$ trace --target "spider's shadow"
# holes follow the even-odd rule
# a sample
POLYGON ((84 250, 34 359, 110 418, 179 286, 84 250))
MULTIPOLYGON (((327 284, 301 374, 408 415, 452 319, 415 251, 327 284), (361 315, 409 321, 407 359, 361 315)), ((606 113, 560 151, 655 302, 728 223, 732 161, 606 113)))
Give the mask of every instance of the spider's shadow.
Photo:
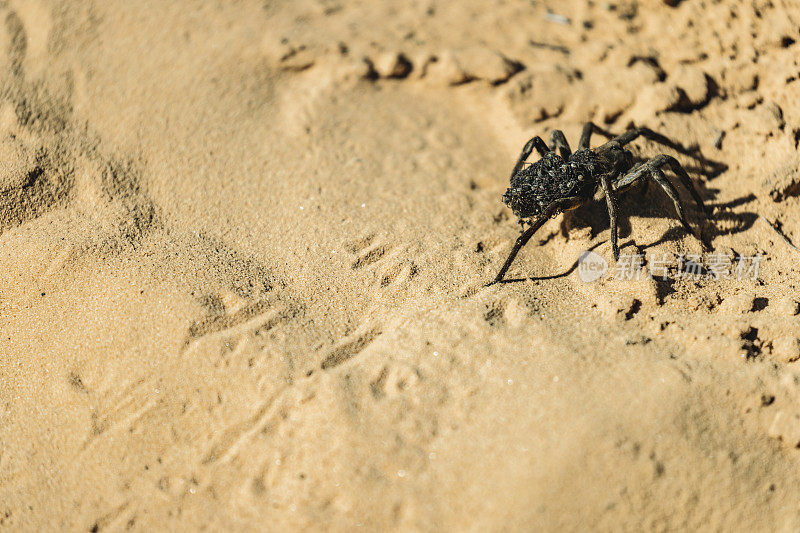
MULTIPOLYGON (((510 283, 526 281, 540 281, 557 279, 567 277, 576 270, 579 264, 579 260, 577 258, 568 270, 558 274, 525 278, 506 278, 498 283, 510 283)), ((591 251, 595 249, 606 241, 599 241, 588 248, 587 250, 591 251)))
MULTIPOLYGON (((753 202, 757 198, 752 193, 725 203, 713 204, 707 202, 708 206, 723 209, 712 221, 704 223, 705 237, 736 234, 747 230, 754 224, 759 216, 753 212, 733 213, 727 210, 753 202), (714 226, 713 221, 725 221, 726 229, 722 230, 714 226), (714 230, 709 232, 708 228, 714 230)), ((604 200, 594 200, 587 205, 581 214, 571 211, 565 213, 561 226, 561 232, 568 232, 565 222, 569 216, 573 227, 591 227, 592 239, 604 230, 609 228, 608 213, 604 200)), ((637 244, 631 239, 620 243, 621 248, 631 245, 643 251, 661 244, 688 238, 685 231, 681 226, 668 229, 658 240, 645 244, 637 244)), ((579 265, 577 258, 568 270, 558 274, 520 278, 507 278, 499 283, 510 283, 526 281, 540 281, 564 278, 573 273, 579 265)), ((676 291, 673 287, 675 280, 671 278, 656 277, 657 295, 660 300, 676 291)), ((662 217, 667 216, 664 211, 672 208, 671 202, 667 201, 657 208, 650 206, 645 216, 662 217)), ((631 228, 627 217, 620 217, 620 237, 630 237, 631 228)), ((537 242, 540 246, 559 236, 559 232, 553 232, 537 242)), ((592 251, 608 241, 603 239, 586 249, 592 251)), ((642 205, 642 197, 629 200, 630 204, 642 205)), ((639 196, 633 188, 628 194, 639 196)))

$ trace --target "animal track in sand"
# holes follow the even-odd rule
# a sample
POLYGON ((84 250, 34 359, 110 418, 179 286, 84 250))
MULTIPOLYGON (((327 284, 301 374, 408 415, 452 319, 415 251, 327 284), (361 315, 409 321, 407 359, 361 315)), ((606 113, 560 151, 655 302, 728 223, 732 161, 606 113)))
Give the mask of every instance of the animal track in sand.
POLYGON ((391 250, 390 246, 383 244, 379 244, 362 252, 350 267, 355 270, 374 264, 380 260, 391 250))
POLYGON ((329 351, 322 361, 321 366, 322 370, 330 370, 348 361, 356 356, 369 346, 382 332, 378 325, 361 329, 367 329, 361 333, 353 335, 340 341, 333 349, 329 351))
POLYGON ((517 327, 524 323, 530 316, 536 312, 537 305, 534 301, 526 303, 513 297, 506 297, 494 302, 486 303, 486 309, 483 314, 483 318, 492 328, 517 327))
POLYGON ((234 455, 240 446, 266 425, 273 416, 275 403, 287 389, 282 389, 260 405, 251 416, 241 422, 228 426, 210 448, 201 461, 201 464, 206 465, 219 461, 225 461, 234 455))
POLYGON ((393 397, 405 393, 415 386, 422 378, 421 372, 419 368, 413 367, 393 362, 382 367, 377 377, 369 383, 370 391, 374 399, 378 400, 388 397, 393 397))
POLYGON ((348 241, 344 243, 344 247, 347 252, 353 254, 357 254, 371 245, 374 241, 376 237, 376 233, 370 233, 354 240, 348 241))
POLYGON ((92 446, 101 435, 108 434, 115 431, 130 431, 143 417, 157 406, 157 401, 152 393, 155 388, 149 378, 142 378, 126 386, 124 390, 115 394, 114 390, 108 391, 97 400, 97 404, 91 415, 91 433, 80 448, 83 453, 92 446))
POLYGON ((356 256, 351 266, 354 271, 374 266, 378 279, 377 283, 380 288, 384 288, 403 284, 411 280, 418 274, 419 268, 413 260, 402 258, 399 249, 388 244, 376 241, 376 235, 372 233, 353 241, 346 242, 344 246, 347 251, 356 256))
POLYGON ((89 531, 93 532, 97 532, 108 529, 115 530, 121 530, 124 522, 126 525, 126 529, 130 529, 135 522, 135 514, 129 514, 125 512, 130 505, 131 501, 125 501, 100 517, 89 527, 89 531))
POLYGON ((504 322, 504 306, 502 302, 498 302, 498 303, 491 305, 488 310, 484 314, 484 319, 489 325, 493 327, 497 327, 501 326, 504 322))
POLYGON ((418 273, 418 268, 415 262, 410 260, 400 260, 386 269, 380 276, 380 288, 388 287, 395 284, 410 282, 418 273))
MULTIPOLYGON (((183 349, 183 353, 193 346, 206 339, 220 339, 232 335, 237 338, 262 334, 289 320, 292 315, 285 306, 274 308, 264 299, 249 301, 229 291, 208 298, 207 308, 217 313, 195 322, 191 325, 183 349)), ((159 407, 162 396, 158 373, 151 372, 131 384, 120 392, 110 391, 96 401, 97 405, 93 410, 91 418, 91 432, 81 448, 85 451, 105 436, 113 432, 133 432, 148 414, 159 407)), ((227 429, 223 437, 208 454, 205 458, 223 455, 257 429, 252 426, 263 418, 269 407, 269 402, 259 408, 248 424, 241 424, 227 429)), ((96 397, 94 392, 85 386, 79 374, 73 373, 67 376, 68 383, 78 393, 85 394, 92 399, 96 397)))
POLYGON ((371 233, 355 240, 346 242, 344 245, 345 250, 349 253, 357 256, 351 266, 354 271, 368 266, 378 262, 393 248, 385 243, 375 243, 376 238, 376 234, 371 233))
POLYGON ((184 344, 184 350, 195 341, 212 336, 235 334, 242 334, 248 331, 265 333, 287 320, 289 315, 280 309, 272 308, 268 301, 257 301, 233 310, 221 309, 218 313, 194 322, 189 328, 186 340, 184 344))
POLYGON ((12 522, 13 513, 9 509, 0 510, 0 526, 9 526, 13 525, 12 522))
MULTIPOLYGON (((59 163, 53 160, 51 152, 41 146, 33 148, 36 152, 35 158, 27 168, 19 168, 17 176, 2 193, 0 197, 0 227, 7 228, 19 226, 24 222, 35 218, 54 208, 65 204, 70 187, 70 178, 68 174, 54 170, 59 163)), ((8 180, 10 173, 3 176, 8 180)))

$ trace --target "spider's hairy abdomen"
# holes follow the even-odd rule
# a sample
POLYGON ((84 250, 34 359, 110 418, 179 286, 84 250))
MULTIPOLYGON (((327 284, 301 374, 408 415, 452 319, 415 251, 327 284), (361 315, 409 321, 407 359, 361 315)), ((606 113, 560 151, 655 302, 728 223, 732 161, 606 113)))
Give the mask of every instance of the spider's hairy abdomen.
POLYGON ((510 186, 501 199, 520 218, 528 218, 541 214, 553 201, 575 196, 587 197, 592 194, 595 184, 593 177, 597 163, 597 156, 589 150, 578 150, 566 161, 554 152, 550 152, 534 163, 522 169, 511 178, 510 186))

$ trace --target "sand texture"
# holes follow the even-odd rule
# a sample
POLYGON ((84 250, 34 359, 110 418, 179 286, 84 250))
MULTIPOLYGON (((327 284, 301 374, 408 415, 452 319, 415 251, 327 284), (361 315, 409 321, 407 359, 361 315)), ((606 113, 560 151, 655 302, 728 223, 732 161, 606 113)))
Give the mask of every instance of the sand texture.
POLYGON ((795 0, 641 1, 421 0, 3 0, 0 11, 0 530, 423 531, 707 530, 796 531, 800 528, 800 250, 800 127, 800 4, 795 0), (520 230, 501 198, 519 151, 528 138, 562 128, 573 147, 587 119, 615 132, 646 125, 682 143, 689 155, 640 139, 629 146, 640 159, 666 153, 679 157, 713 213, 706 221, 682 188, 689 219, 731 263, 762 254, 755 275, 689 276, 679 257, 704 252, 677 222, 671 200, 655 185, 634 187, 620 200, 622 255, 643 254, 648 271, 661 263, 663 275, 628 280, 611 257, 608 214, 602 200, 552 219, 537 233, 510 269, 507 283, 489 286, 520 230), (578 256, 589 248, 609 263, 609 273, 590 284, 579 279, 578 256))

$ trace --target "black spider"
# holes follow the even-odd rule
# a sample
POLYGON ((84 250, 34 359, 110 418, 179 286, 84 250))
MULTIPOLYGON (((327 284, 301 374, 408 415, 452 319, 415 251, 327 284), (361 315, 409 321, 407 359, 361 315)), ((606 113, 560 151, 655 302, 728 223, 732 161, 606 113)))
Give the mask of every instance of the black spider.
POLYGON ((633 129, 614 137, 590 122, 583 127, 578 150, 573 154, 564 135, 559 129, 551 133, 551 148, 538 136, 531 139, 525 146, 511 174, 510 185, 502 199, 512 210, 523 226, 523 231, 493 283, 501 281, 520 250, 548 219, 562 212, 576 208, 592 200, 598 190, 602 190, 609 211, 612 252, 615 260, 619 258, 617 238, 617 208, 615 193, 628 188, 642 178, 651 177, 666 193, 672 201, 680 221, 686 230, 708 246, 686 221, 683 206, 675 188, 662 172, 662 167, 668 167, 676 174, 708 219, 710 214, 686 172, 675 158, 662 154, 634 167, 632 153, 623 146, 641 136, 686 153, 684 149, 664 136, 646 128, 633 129), (590 149, 590 139, 593 132, 601 133, 612 139, 598 148, 590 149), (531 165, 525 166, 526 160, 535 148, 542 158, 531 165), (526 222, 530 227, 524 229, 526 222))

